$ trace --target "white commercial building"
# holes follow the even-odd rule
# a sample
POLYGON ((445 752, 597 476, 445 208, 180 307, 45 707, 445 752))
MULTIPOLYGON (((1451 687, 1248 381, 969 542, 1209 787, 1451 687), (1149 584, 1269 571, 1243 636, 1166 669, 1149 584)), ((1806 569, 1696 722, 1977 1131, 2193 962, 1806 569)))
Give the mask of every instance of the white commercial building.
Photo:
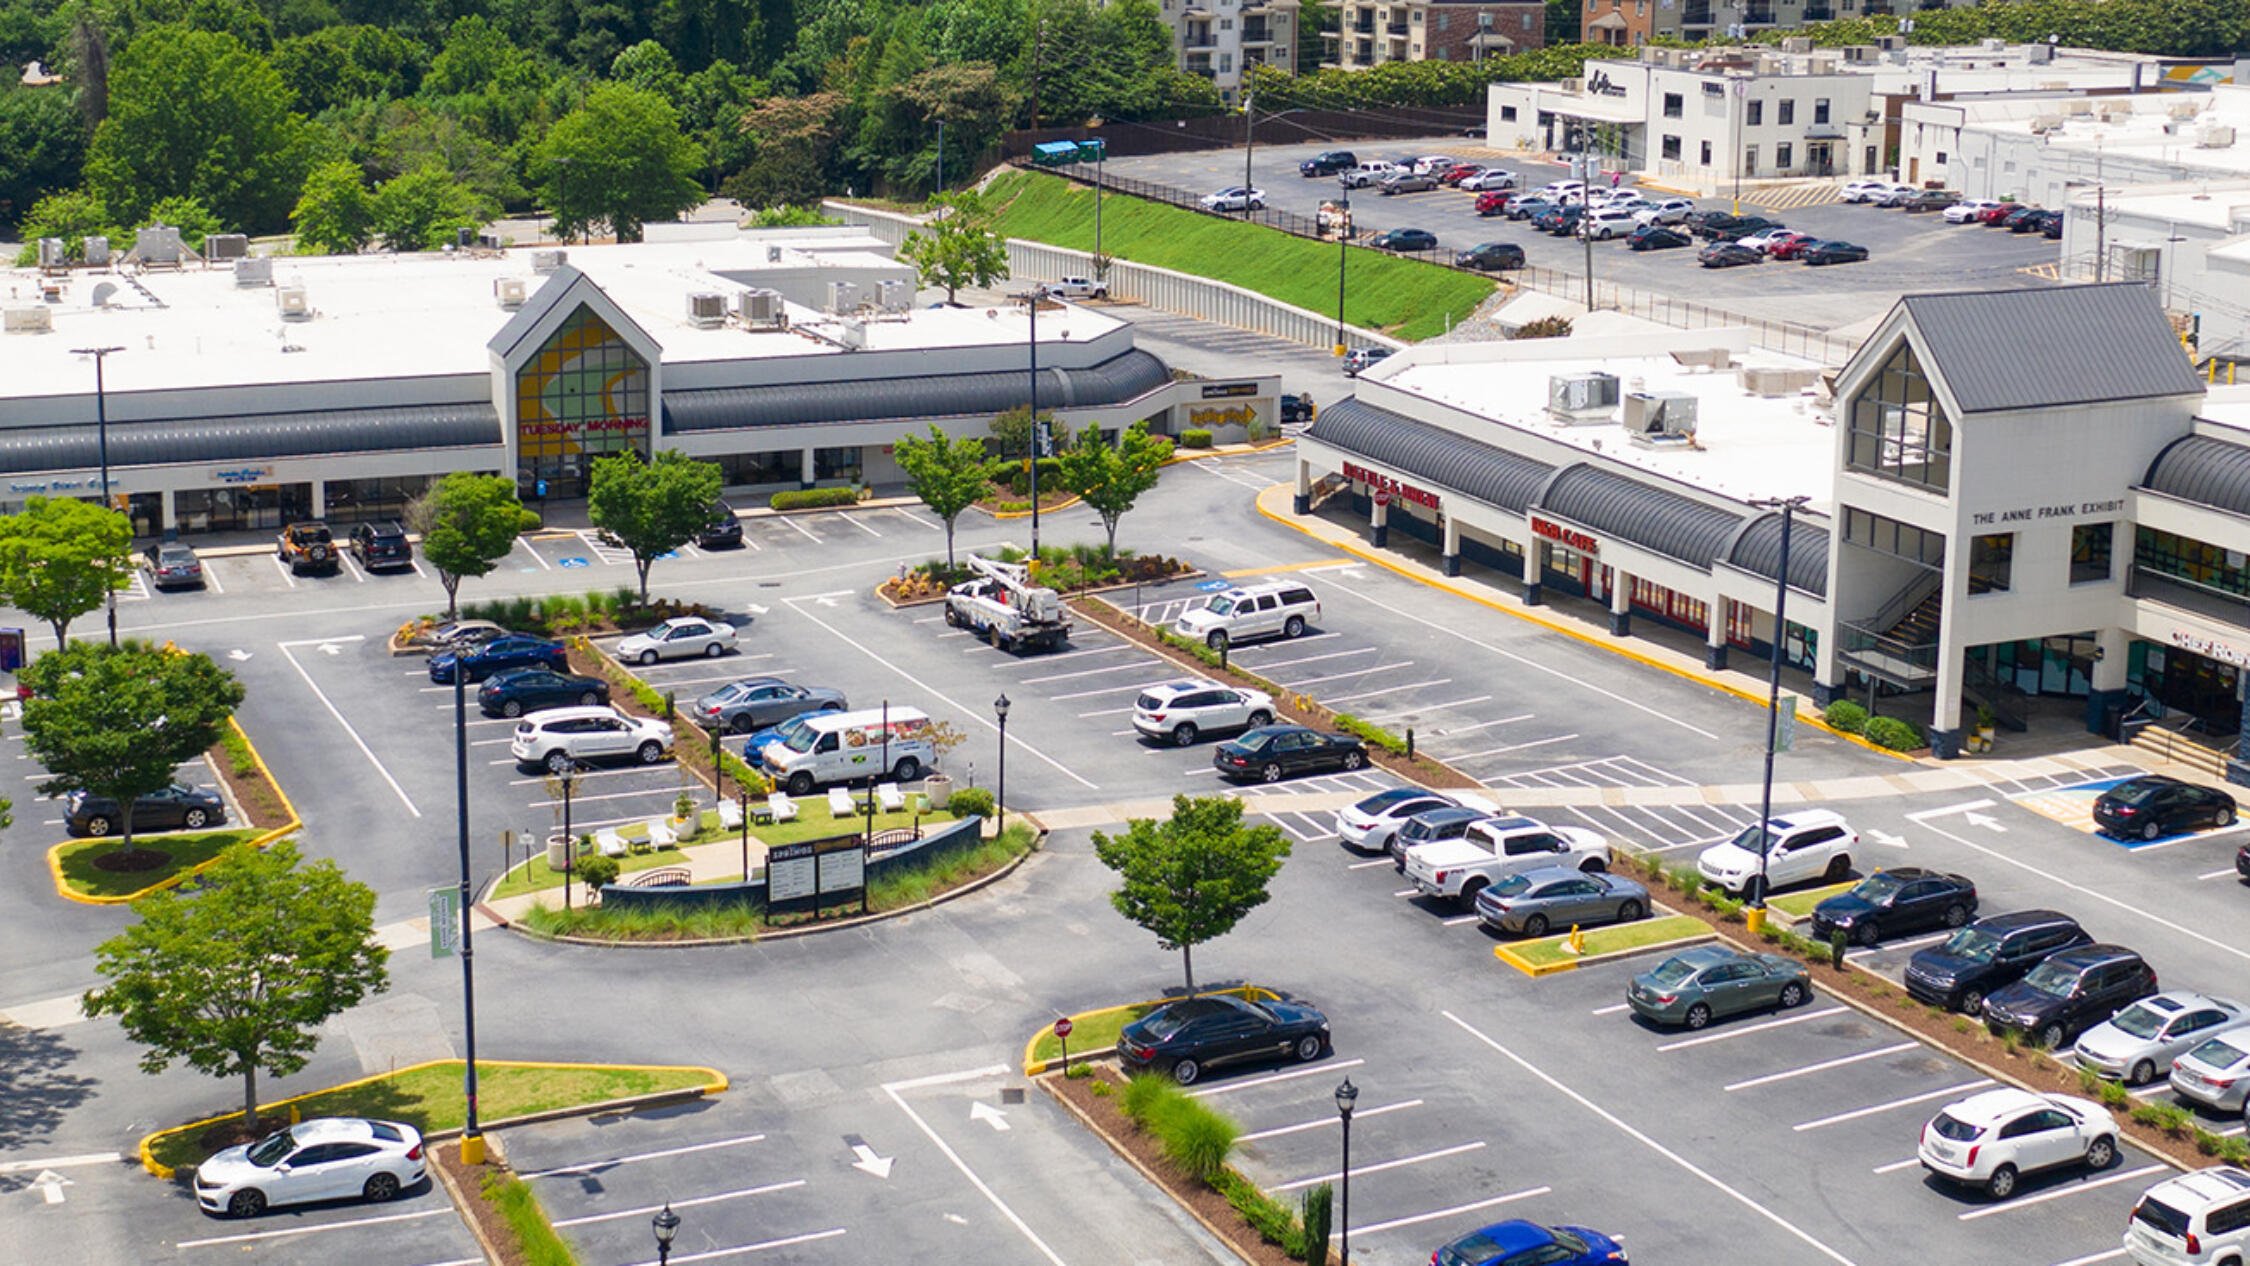
POLYGON ((1902 106, 1900 124, 1902 179, 1952 188, 1971 198, 2009 198, 2059 208, 2082 190, 2177 182, 2250 178, 2250 88, 2234 82, 2166 79, 2166 89, 2184 81, 2192 90, 2120 95, 2071 95, 2049 92, 1994 98, 1912 102, 1902 106))
POLYGON ((1293 73, 1296 65, 1300 0, 1159 0, 1160 15, 1173 32, 1180 70, 1209 79, 1229 106, 1237 103, 1252 66, 1266 64, 1293 73))
POLYGON ((2250 177, 2234 179, 2074 191, 2067 205, 2061 255, 2062 276, 2071 280, 2146 281, 2192 342, 2200 357, 2250 362, 2250 177))

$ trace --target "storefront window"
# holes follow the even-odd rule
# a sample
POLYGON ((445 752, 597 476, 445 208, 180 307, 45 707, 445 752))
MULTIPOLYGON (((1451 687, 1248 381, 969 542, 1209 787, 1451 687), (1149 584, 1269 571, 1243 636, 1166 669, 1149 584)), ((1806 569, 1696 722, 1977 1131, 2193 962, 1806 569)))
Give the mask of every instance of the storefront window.
POLYGON ((1969 566, 1969 591, 1972 595, 1990 592, 2006 592, 2010 587, 2014 533, 1979 535, 1973 538, 1969 566))
POLYGON ((862 467, 861 448, 853 447, 819 448, 815 450, 815 481, 840 480, 855 483, 860 480, 862 467))
POLYGON ((277 529, 285 524, 311 518, 311 486, 308 482, 275 486, 235 487, 181 491, 175 494, 175 513, 180 532, 189 533, 277 529))
POLYGON ((433 476, 406 476, 400 477, 329 481, 326 486, 326 518, 333 522, 375 521, 402 518, 408 503, 423 493, 432 481, 433 476))
POLYGON ((1943 567, 1944 557, 1944 536, 1862 510, 1846 507, 1844 513, 1844 537, 1849 542, 1934 568, 1943 567))
POLYGON ((573 313, 517 375, 518 479, 520 493, 528 498, 583 496, 593 460, 616 453, 648 454, 650 405, 648 364, 594 312, 583 306, 573 313))
POLYGON ((2135 568, 2233 597, 2250 599, 2250 566, 2243 553, 2165 532, 2142 527, 2136 529, 2135 568))
POLYGON ((1850 469, 1940 492, 1948 490, 1953 429, 1950 420, 1933 398, 1928 381, 1908 344, 1902 344, 1851 405, 1850 469))
POLYGON ((794 486, 801 481, 802 463, 800 450, 775 451, 724 455, 715 459, 722 472, 722 483, 727 486, 743 486, 785 483, 794 486))
POLYGON ((2070 579, 2072 584, 2106 581, 2111 578, 2114 523, 2077 525, 2073 528, 2070 579))

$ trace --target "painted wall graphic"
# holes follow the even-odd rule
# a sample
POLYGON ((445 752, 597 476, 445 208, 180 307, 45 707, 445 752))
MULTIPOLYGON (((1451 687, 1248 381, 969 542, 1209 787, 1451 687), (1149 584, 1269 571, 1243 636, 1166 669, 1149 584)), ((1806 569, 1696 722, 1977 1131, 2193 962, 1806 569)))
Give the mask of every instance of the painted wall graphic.
POLYGON ((594 459, 618 452, 649 453, 650 379, 648 364, 593 311, 580 306, 517 374, 518 481, 526 495, 581 496, 594 459))

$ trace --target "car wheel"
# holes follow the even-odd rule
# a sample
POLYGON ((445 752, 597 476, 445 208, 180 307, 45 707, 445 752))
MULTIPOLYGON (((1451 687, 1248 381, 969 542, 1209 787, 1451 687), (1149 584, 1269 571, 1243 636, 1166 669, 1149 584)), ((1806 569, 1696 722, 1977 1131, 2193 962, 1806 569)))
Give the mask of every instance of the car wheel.
POLYGON ((98 815, 87 819, 85 826, 85 833, 90 836, 106 836, 111 834, 112 823, 107 817, 98 815))
POLYGON ((1306 626, 1304 619, 1300 616, 1291 616, 1286 620, 1283 630, 1285 638, 1294 639, 1300 637, 1304 633, 1306 626))
POLYGON ((2229 805, 2223 805, 2216 812, 2214 816, 2214 825, 2219 828, 2225 828, 2230 826, 2234 823, 2236 815, 2235 807, 2229 805))
POLYGON ((1620 904, 1617 913, 1617 922, 1630 922, 1637 921, 1644 917, 1645 911, 1641 904, 1634 900, 1627 900, 1620 904))
POLYGON ((1790 1009, 1802 1005, 1808 996, 1805 986, 1799 982, 1792 981, 1784 985, 1779 996, 1780 1007, 1790 1009))
POLYGON ((1602 858, 1596 857, 1590 857, 1583 862, 1580 867, 1581 872, 1591 874, 1606 872, 1607 868, 1606 862, 1602 858))
POLYGON ((1700 1030, 1708 1026, 1711 1018, 1711 1010, 1707 1004, 1699 1002, 1689 1008, 1684 1017, 1685 1027, 1691 1030, 1700 1030))
POLYGON ((1880 934, 1873 921, 1869 920, 1858 928, 1854 939, 1861 945, 1865 947, 1874 947, 1880 939, 1880 934))
POLYGON ((2065 1029, 2058 1023, 2051 1023, 2039 1030, 2038 1037, 2040 1045, 2047 1050, 2060 1050, 2065 1040, 2065 1029))
POLYGON ((1829 863, 1826 872, 1826 878, 1832 882, 1840 881, 1848 877, 1852 868, 1851 860, 1848 854, 1840 854, 1829 863))
POLYGON ((1321 1055, 1323 1048, 1322 1040, 1316 1035, 1307 1035, 1298 1039, 1294 1049, 1295 1056, 1301 1062, 1309 1062, 1316 1059, 1321 1055))
POLYGON ((1766 891, 1767 885, 1763 877, 1753 876, 1745 881, 1737 896, 1744 901, 1754 903, 1761 903, 1766 891))
POLYGON ((901 758, 893 768, 892 773, 894 781, 901 783, 912 782, 919 774, 921 768, 916 758, 910 756, 901 758))
POLYGON ((549 753, 543 762, 549 773, 560 774, 572 764, 572 759, 568 753, 559 749, 549 753))
POLYGON ((184 827, 191 830, 200 829, 208 824, 208 815, 206 811, 200 808, 191 808, 184 813, 182 821, 184 827))
POLYGON ((652 666, 658 662, 658 655, 655 650, 649 649, 639 653, 638 662, 643 666, 652 666))
POLYGON ((788 783, 789 794, 796 796, 808 796, 813 792, 815 785, 814 780, 810 774, 801 771, 790 776, 788 783))
POLYGON ((2084 1156, 2084 1162, 2088 1168, 2096 1170, 2108 1169, 2116 1163, 2119 1155, 2115 1140, 2109 1136, 2099 1136, 2089 1145, 2084 1156))
POLYGON ((2128 1085, 2137 1086, 2147 1085, 2156 1079, 2156 1071, 2152 1061, 2143 1060, 2134 1064, 2125 1075, 2128 1085))
POLYGON ((1197 736, 1198 731, 1196 726, 1189 722, 1183 722, 1172 729, 1172 738, 1176 746, 1184 747, 1193 744, 1197 736))
POLYGON ((2018 1185, 2018 1174, 2014 1165, 2004 1164, 1993 1171, 1985 1183, 1986 1192, 1993 1200, 2006 1200, 2014 1194, 2018 1185))
POLYGON ((240 1218, 256 1217, 264 1212, 267 1204, 266 1199, 262 1192, 254 1188, 244 1188, 233 1193, 229 1198, 227 1209, 230 1216, 240 1218))
POLYGON ((1215 630, 1206 637, 1207 646, 1214 650, 1225 650, 1229 644, 1229 636, 1225 630, 1215 630))
POLYGON ((601 701, 600 695, 593 691, 586 691, 580 695, 578 702, 582 706, 597 706, 601 701))
POLYGON ((944 622, 951 627, 959 627, 961 620, 957 611, 949 605, 944 609, 944 622))
POLYGON ((756 724, 749 713, 741 713, 732 718, 727 724, 728 732, 734 734, 744 734, 750 732, 756 724))
POLYGON ((652 739, 641 743, 636 750, 636 756, 640 763, 646 765, 657 763, 663 756, 663 745, 657 741, 652 739))
POLYGON ((706 645, 704 653, 707 658, 716 658, 725 654, 727 648, 721 643, 715 641, 706 645))
POLYGON ((1170 1073, 1178 1085, 1191 1085, 1200 1078, 1201 1066, 1195 1059, 1183 1058, 1174 1062, 1170 1073))
POLYGON ((1365 757, 1362 751, 1355 749, 1346 752, 1342 759, 1342 768, 1347 771, 1356 771, 1365 763, 1365 757))
POLYGON ((501 712, 503 717, 512 718, 520 717, 523 712, 523 706, 519 701, 509 700, 502 705, 501 712))
POLYGON ((1261 710, 1252 712, 1248 719, 1249 728, 1255 729, 1270 726, 1273 722, 1273 715, 1269 712, 1261 710))
POLYGON ((2162 828, 2158 822, 2152 820, 2142 825, 2141 836, 2144 841, 2154 841, 2162 834, 2162 828))
POLYGON ((1959 904, 1955 904, 1947 907, 1943 917, 1944 926, 1950 929, 1956 929, 1965 925, 1968 918, 1968 912, 1965 906, 1959 904))
POLYGON ((1986 995, 1980 990, 1970 990, 1961 997, 1960 1009, 1964 1015, 1973 1017, 1981 1015, 1986 995))
POLYGON ((1533 914, 1526 917, 1523 924, 1523 934, 1531 939, 1545 936, 1549 930, 1549 921, 1546 916, 1539 914, 1533 914))
POLYGON ((1262 768, 1260 776, 1265 783, 1275 783, 1281 780, 1283 776, 1283 771, 1280 765, 1275 763, 1269 763, 1262 768))
POLYGON ((387 1202, 396 1196, 400 1189, 400 1183, 396 1176, 389 1173, 378 1173, 369 1177, 363 1186, 363 1198, 369 1203, 380 1203, 387 1202))
POLYGON ((1458 898, 1460 904, 1473 907, 1477 895, 1484 889, 1489 886, 1489 881, 1480 876, 1465 881, 1458 898))

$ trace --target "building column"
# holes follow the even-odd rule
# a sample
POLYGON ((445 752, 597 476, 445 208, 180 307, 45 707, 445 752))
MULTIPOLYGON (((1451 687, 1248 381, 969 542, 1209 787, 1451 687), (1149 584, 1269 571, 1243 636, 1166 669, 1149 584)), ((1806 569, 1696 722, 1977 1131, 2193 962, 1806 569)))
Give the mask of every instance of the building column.
POLYGON ((2121 628, 2104 628, 2096 632, 2096 660, 2092 666, 2090 686, 2084 717, 2088 732, 2118 737, 2107 725, 2110 709, 2129 707, 2127 687, 2131 633, 2121 628))
POLYGON ((807 447, 801 451, 800 487, 804 489, 814 488, 816 481, 816 469, 815 448, 807 447))
POLYGON ((1387 501, 1377 497, 1371 497, 1370 532, 1370 542, 1376 548, 1387 547, 1389 506, 1387 501))
MULTIPOLYGON (((1720 618, 1710 621, 1706 631, 1706 668, 1712 670, 1724 670, 1728 667, 1729 647, 1727 640, 1727 623, 1725 606, 1721 605, 1719 612, 1720 618)), ((1721 604, 1731 603, 1729 599, 1721 599, 1721 604)))
POLYGON ((1444 518, 1443 525, 1441 557, 1441 570, 1444 575, 1453 577, 1461 575, 1461 550, 1460 529, 1456 518, 1448 513, 1444 518))
POLYGON ((1311 496, 1312 479, 1310 462, 1300 456, 1296 462, 1296 480, 1292 506, 1292 513, 1300 516, 1309 514, 1311 510, 1311 496))
POLYGON ((1941 636, 1938 655, 1933 718, 1927 735, 1933 755, 1940 759, 1952 759, 1960 755, 1962 747, 1962 679, 1965 673, 1964 653, 1941 636))
POLYGON ((314 479, 311 483, 311 516, 315 521, 326 518, 326 480, 314 479))
POLYGON ((162 532, 168 534, 176 532, 178 526, 176 508, 176 493, 168 489, 160 492, 160 522, 162 532))
POLYGON ((1632 578, 1621 570, 1612 568, 1609 598, 1609 630, 1611 635, 1617 637, 1629 636, 1631 627, 1631 594, 1632 578))
POLYGON ((1541 605, 1543 572, 1546 558, 1547 543, 1535 539, 1523 550, 1523 601, 1528 606, 1541 605))
MULTIPOLYGON (((2246 728, 2238 736, 2234 751, 2227 760, 2225 774, 2228 782, 2238 785, 2250 786, 2250 728, 2246 728)), ((2237 690, 2242 725, 2250 726, 2250 671, 2237 671, 2237 690)))

